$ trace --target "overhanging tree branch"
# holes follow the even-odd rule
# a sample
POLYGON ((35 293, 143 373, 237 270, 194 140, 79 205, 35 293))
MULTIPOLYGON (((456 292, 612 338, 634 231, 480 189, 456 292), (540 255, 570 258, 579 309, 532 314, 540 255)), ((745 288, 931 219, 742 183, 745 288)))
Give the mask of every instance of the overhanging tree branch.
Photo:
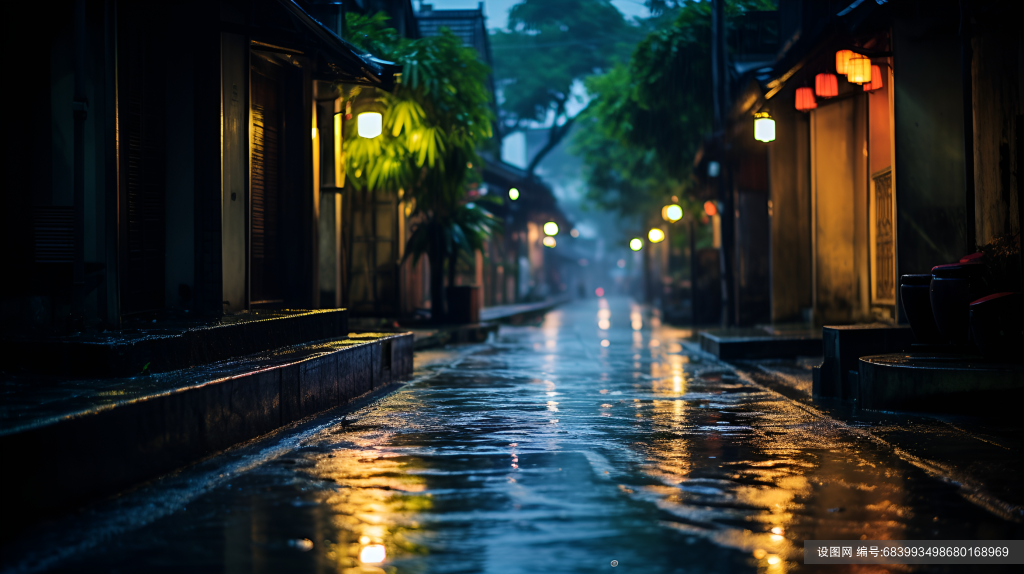
MULTIPOLYGON (((586 110, 589 105, 589 103, 575 115, 568 119, 560 126, 554 124, 550 129, 548 135, 548 140, 544 146, 539 150, 537 154, 530 162, 527 167, 527 173, 529 178, 533 178, 535 169, 548 153, 549 153, 560 143, 569 132, 575 120, 581 116, 586 110)), ((564 103, 560 103, 560 108, 564 109, 564 103)), ((556 114, 556 122, 558 116, 556 114)))

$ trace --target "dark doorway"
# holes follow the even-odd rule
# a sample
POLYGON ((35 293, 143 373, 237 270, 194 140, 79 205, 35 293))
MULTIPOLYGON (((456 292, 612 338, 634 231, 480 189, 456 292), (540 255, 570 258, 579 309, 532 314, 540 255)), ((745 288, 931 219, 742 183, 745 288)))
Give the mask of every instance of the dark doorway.
POLYGON ((255 305, 278 305, 284 303, 282 227, 282 105, 281 84, 282 70, 280 65, 254 54, 251 83, 252 123, 253 127, 250 183, 251 195, 250 218, 250 304, 255 305))
POLYGON ((118 27, 124 31, 119 39, 120 93, 119 99, 121 171, 121 242, 121 313, 125 315, 156 311, 165 307, 165 98, 164 82, 166 70, 162 39, 143 24, 143 10, 128 3, 121 15, 122 20, 139 24, 118 27))

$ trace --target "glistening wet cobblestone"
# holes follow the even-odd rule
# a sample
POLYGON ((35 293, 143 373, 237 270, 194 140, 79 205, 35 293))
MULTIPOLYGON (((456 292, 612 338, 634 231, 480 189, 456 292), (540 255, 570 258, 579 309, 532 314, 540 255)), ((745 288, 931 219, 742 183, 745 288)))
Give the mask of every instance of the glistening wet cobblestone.
MULTIPOLYGON (((760 572, 775 573, 803 571, 803 539, 1021 539, 1023 529, 965 500, 955 484, 930 476, 853 428, 772 391, 745 382, 721 364, 684 353, 681 330, 654 327, 629 300, 610 298, 574 303, 549 314, 540 327, 504 328, 497 342, 434 356, 434 366, 420 369, 421 379, 352 414, 359 419, 347 425, 336 418, 317 421, 211 460, 62 523, 25 541, 10 569, 44 567, 59 571, 156 572, 760 572), (363 562, 377 546, 382 545, 387 557, 380 565, 363 562)), ((891 566, 892 571, 946 571, 944 566, 891 566)), ((864 567, 840 566, 828 571, 867 571, 864 567)))

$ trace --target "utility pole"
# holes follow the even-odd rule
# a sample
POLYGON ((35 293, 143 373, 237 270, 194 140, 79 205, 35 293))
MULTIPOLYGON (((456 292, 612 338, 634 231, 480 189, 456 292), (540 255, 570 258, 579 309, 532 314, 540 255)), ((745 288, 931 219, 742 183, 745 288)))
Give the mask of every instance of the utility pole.
POLYGON ((735 212, 731 184, 726 137, 726 132, 729 98, 724 0, 713 0, 711 33, 712 43, 712 82, 714 110, 714 139, 718 139, 721 167, 717 181, 719 202, 721 206, 722 238, 720 257, 720 265, 722 304, 722 325, 727 326, 734 322, 730 309, 733 305, 733 259, 735 212))

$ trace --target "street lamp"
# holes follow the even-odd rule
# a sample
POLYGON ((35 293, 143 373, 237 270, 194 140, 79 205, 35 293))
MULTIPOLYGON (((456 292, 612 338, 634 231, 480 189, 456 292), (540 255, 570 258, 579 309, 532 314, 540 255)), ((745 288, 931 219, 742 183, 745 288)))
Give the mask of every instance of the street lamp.
POLYGON ((662 216, 664 220, 673 223, 679 220, 683 217, 683 211, 680 205, 674 204, 663 206, 662 211, 662 216))
POLYGON ((509 190, 508 195, 511 201, 515 201, 520 197, 520 193, 518 189, 513 187, 509 190))
POLYGON ((382 134, 382 115, 378 112, 363 112, 358 114, 357 119, 357 130, 360 137, 370 139, 378 137, 382 134))
POLYGON ((656 227, 649 230, 648 238, 651 243, 656 243, 660 242, 665 239, 665 233, 659 228, 656 227))
POLYGON ((550 221, 544 224, 543 229, 544 233, 549 236, 554 236, 558 234, 558 226, 554 221, 550 221))
POLYGON ((768 112, 758 112, 754 114, 754 136, 756 140, 767 143, 776 140, 775 127, 775 121, 768 112))
POLYGON ((556 245, 556 239, 552 236, 545 236, 542 241, 543 245, 549 248, 554 248, 556 245))
POLYGON ((630 240, 629 246, 632 251, 638 251, 642 248, 643 244, 642 240, 639 238, 634 238, 630 240))

